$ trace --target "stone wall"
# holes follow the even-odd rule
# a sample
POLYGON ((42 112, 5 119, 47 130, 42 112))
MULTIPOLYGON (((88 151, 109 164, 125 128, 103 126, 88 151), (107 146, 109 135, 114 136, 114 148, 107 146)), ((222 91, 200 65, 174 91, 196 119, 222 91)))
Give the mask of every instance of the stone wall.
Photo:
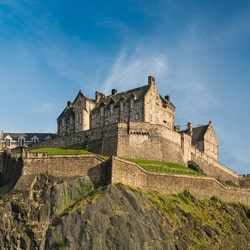
POLYGON ((153 159, 176 162, 182 164, 186 164, 189 159, 187 149, 191 146, 191 141, 189 140, 182 141, 179 133, 168 129, 162 125, 153 125, 149 123, 139 122, 132 122, 128 123, 119 123, 94 129, 79 132, 72 135, 62 137, 32 145, 28 148, 33 149, 43 147, 72 148, 85 149, 99 154, 111 156, 112 155, 123 157, 153 159), (185 142, 185 147, 180 146, 185 142), (184 155, 188 158, 188 159, 184 159, 184 155), (186 150, 184 154, 184 148, 186 150))
POLYGON ((191 146, 191 137, 186 134, 180 134, 161 125, 154 125, 144 122, 134 122, 126 123, 124 122, 76 133, 72 135, 62 137, 29 146, 30 149, 42 147, 72 148, 79 149, 85 149, 98 154, 109 156, 117 156, 125 158, 139 158, 160 160, 187 165, 190 160, 194 161, 201 168, 204 173, 221 181, 230 182, 236 185, 239 185, 238 175, 231 170, 221 164, 217 161, 191 146))
POLYGON ((112 178, 111 176, 112 183, 118 183, 120 182, 124 184, 142 188, 152 189, 169 194, 176 194, 181 192, 185 189, 187 189, 195 196, 199 198, 204 199, 210 198, 213 196, 217 196, 222 200, 228 202, 241 202, 246 204, 250 204, 250 189, 232 188, 228 188, 223 185, 215 179, 210 177, 200 177, 179 175, 167 174, 151 173, 144 170, 139 166, 137 164, 126 161, 116 157, 113 157, 112 160, 112 178))
POLYGON ((167 174, 147 172, 138 165, 114 156, 106 162, 95 155, 65 155, 49 156, 45 154, 32 154, 28 152, 24 152, 22 158, 17 159, 10 154, 6 153, 2 155, 2 165, 4 180, 4 184, 8 184, 15 185, 14 190, 24 191, 28 191, 38 174, 47 174, 50 176, 58 178, 72 178, 80 176, 89 176, 92 181, 96 184, 101 182, 106 184, 109 183, 121 183, 141 188, 152 189, 169 194, 181 193, 184 189, 188 189, 194 196, 203 199, 209 198, 213 196, 217 196, 221 199, 227 202, 240 202, 250 204, 250 189, 236 188, 229 188, 218 182, 215 178, 207 177, 200 177, 181 175, 167 174))
POLYGON ((200 167, 205 174, 218 180, 224 182, 228 182, 228 184, 232 183, 236 185, 239 185, 239 178, 238 174, 233 171, 217 161, 203 153, 194 148, 192 149, 191 160, 194 162, 200 167))
POLYGON ((96 153, 103 155, 117 155, 117 139, 119 124, 114 124, 112 125, 106 126, 99 128, 83 131, 70 135, 61 137, 51 140, 31 145, 28 147, 31 149, 50 147, 61 148, 85 149, 90 151, 96 153))
POLYGON ((5 151, 0 153, 0 166, 1 172, 0 170, 1 177, 0 182, 0 186, 5 185, 14 186, 17 181, 20 177, 22 175, 23 163, 22 159, 19 158, 19 159, 10 154, 10 152, 5 151))
POLYGON ((32 154, 32 153, 27 152, 23 157, 23 164, 22 175, 16 184, 15 189, 23 189, 23 187, 30 187, 31 183, 30 184, 31 177, 41 174, 46 174, 60 178, 69 178, 83 176, 88 176, 94 184, 106 183, 109 182, 110 171, 106 167, 105 161, 101 158, 93 154, 89 155, 58 155, 48 156, 47 154, 37 153, 32 154))

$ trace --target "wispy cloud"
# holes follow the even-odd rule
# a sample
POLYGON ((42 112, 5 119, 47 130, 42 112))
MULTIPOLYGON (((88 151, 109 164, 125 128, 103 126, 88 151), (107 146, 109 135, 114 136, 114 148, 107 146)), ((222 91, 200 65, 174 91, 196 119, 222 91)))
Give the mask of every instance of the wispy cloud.
POLYGON ((120 53, 113 63, 110 71, 108 75, 104 81, 102 89, 107 93, 114 87, 118 88, 121 90, 127 89, 135 86, 147 84, 147 75, 155 75, 160 76, 166 73, 168 68, 167 64, 167 60, 166 56, 156 53, 150 53, 140 50, 136 51, 133 53, 127 54, 125 49, 120 52, 120 53))

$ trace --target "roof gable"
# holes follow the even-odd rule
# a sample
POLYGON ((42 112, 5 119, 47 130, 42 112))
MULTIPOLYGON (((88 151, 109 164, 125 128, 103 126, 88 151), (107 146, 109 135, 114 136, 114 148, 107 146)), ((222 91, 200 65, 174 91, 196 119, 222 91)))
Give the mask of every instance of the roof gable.
POLYGON ((136 100, 138 100, 142 99, 145 95, 149 88, 148 84, 144 86, 140 87, 126 91, 121 92, 113 95, 107 96, 102 97, 98 103, 96 103, 95 108, 99 108, 101 104, 105 104, 116 103, 120 102, 120 100, 127 100, 132 98, 136 98, 136 100))
POLYGON ((204 140, 204 137, 207 131, 209 125, 204 125, 206 126, 199 126, 195 128, 192 129, 192 142, 194 142, 204 140))

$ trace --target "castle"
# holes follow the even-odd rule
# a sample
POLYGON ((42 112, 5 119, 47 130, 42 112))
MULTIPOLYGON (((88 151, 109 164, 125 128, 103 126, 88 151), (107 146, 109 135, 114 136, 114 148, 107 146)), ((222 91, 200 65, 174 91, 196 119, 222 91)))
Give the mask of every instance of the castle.
POLYGON ((180 126, 175 126, 175 107, 167 94, 164 98, 158 92, 154 77, 148 76, 148 83, 144 86, 122 92, 112 89, 111 94, 107 96, 97 91, 94 100, 86 96, 80 91, 73 102, 69 101, 57 120, 58 128, 58 137, 53 139, 29 145, 29 149, 45 147, 84 149, 97 154, 111 157, 107 162, 103 161, 97 156, 57 156, 53 157, 42 154, 33 154, 21 148, 21 161, 16 161, 10 156, 0 154, 0 172, 5 179, 5 183, 17 181, 16 188, 21 189, 28 187, 37 174, 45 173, 55 176, 67 177, 87 175, 96 182, 101 179, 108 183, 122 182, 126 184, 147 188, 151 188, 169 193, 175 193, 187 188, 202 199, 216 195, 228 201, 241 201, 250 204, 250 178, 240 176, 222 164, 218 160, 218 142, 211 122, 195 127, 189 122, 184 130, 180 130, 180 126), (206 175, 206 177, 192 177, 176 175, 149 173, 139 167, 125 160, 126 158, 149 159, 177 163, 192 167, 206 175), (239 187, 234 190, 226 187, 220 183, 224 183, 239 187))
MULTIPOLYGON (((97 129, 104 130, 104 127, 111 127, 112 125, 122 123, 127 124, 130 131, 131 138, 135 135, 134 140, 136 144, 141 141, 145 142, 152 134, 152 128, 157 132, 161 133, 170 141, 174 143, 180 144, 183 152, 183 159, 184 163, 191 159, 191 147, 194 147, 214 160, 218 160, 218 143, 211 122, 207 125, 193 128, 189 121, 186 130, 179 131, 179 126, 175 126, 175 107, 171 101, 168 94, 163 98, 159 93, 153 76, 149 76, 147 85, 133 89, 118 93, 116 89, 111 89, 111 95, 107 96, 100 92, 96 91, 95 96, 95 100, 90 99, 80 91, 73 102, 68 101, 66 107, 57 119, 58 129, 58 136, 64 136, 71 135, 81 131, 85 131, 97 129)), ((107 155, 111 155, 115 152, 111 152, 107 155)), ((146 151, 145 156, 149 153, 146 151)), ((129 153, 127 156, 131 156, 129 153)))
POLYGON ((189 122, 184 130, 180 130, 180 126, 175 126, 175 114, 176 108, 170 100, 169 95, 161 96, 158 91, 154 76, 149 76, 146 85, 122 92, 112 89, 108 96, 96 90, 95 99, 88 98, 80 90, 73 102, 69 101, 57 120, 58 130, 58 138, 31 145, 30 148, 47 147, 53 147, 83 149, 102 155, 111 156, 116 156, 124 158, 137 158, 158 160, 177 163, 197 168, 205 174, 221 181, 239 184, 239 178, 238 174, 229 169, 218 161, 218 143, 211 120, 208 124, 195 127, 189 122))

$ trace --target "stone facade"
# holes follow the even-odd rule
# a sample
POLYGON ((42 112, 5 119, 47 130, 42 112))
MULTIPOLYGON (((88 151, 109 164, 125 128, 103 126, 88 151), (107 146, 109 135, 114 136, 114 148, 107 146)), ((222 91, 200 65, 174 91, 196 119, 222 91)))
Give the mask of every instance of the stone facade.
POLYGON ((208 125, 202 126, 202 125, 192 129, 192 143, 196 149, 197 148, 200 151, 205 153, 206 155, 215 160, 218 161, 218 143, 211 121, 210 121, 208 125))
POLYGON ((67 105, 63 112, 60 115, 57 120, 58 128, 58 134, 59 136, 63 136, 73 134, 77 132, 90 129, 90 113, 94 106, 94 101, 83 95, 81 91, 80 90, 73 102, 69 101, 68 100, 67 105))
POLYGON ((96 92, 94 101, 84 95, 80 91, 73 102, 68 102, 67 106, 58 118, 58 136, 64 136, 64 139, 59 139, 50 144, 59 147, 78 147, 87 149, 100 154, 121 156, 126 157, 144 158, 157 159, 176 162, 187 165, 188 161, 191 160, 191 148, 195 148, 204 153, 214 160, 218 161, 218 144, 211 121, 208 125, 200 126, 193 128, 191 123, 188 123, 186 129, 182 131, 177 130, 174 125, 175 115, 175 107, 170 101, 169 96, 162 97, 158 92, 154 77, 149 76, 147 85, 130 90, 118 93, 116 89, 111 90, 111 95, 107 96, 100 92, 96 92))
POLYGON ((147 122, 151 124, 157 124, 162 125, 171 130, 174 128, 175 108, 171 102, 169 96, 163 97, 159 94, 156 86, 154 77, 149 76, 147 85, 141 87, 118 93, 116 89, 111 90, 111 95, 107 96, 106 95, 96 91, 95 100, 92 100, 79 92, 77 96, 73 102, 68 101, 67 106, 57 119, 58 127, 58 135, 63 136, 86 130, 110 125, 111 124, 122 122, 147 122))

